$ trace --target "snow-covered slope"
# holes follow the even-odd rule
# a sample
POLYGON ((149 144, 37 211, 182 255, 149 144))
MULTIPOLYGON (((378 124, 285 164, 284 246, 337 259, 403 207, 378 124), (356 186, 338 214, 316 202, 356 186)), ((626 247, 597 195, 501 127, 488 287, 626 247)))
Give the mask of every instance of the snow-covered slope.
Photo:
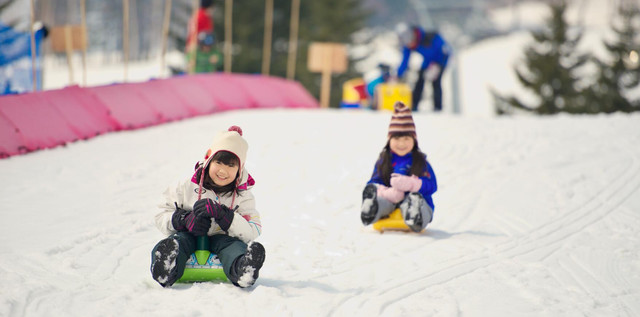
MULTIPOLYGON (((414 114, 421 148, 426 152, 438 178, 435 219, 424 234, 377 233, 359 223, 360 193, 384 144, 390 114, 359 110, 275 110, 227 112, 135 131, 115 133, 45 151, 0 160, 0 316, 195 316, 199 315, 252 316, 640 316, 640 134, 640 114, 620 115, 493 118, 489 86, 506 93, 516 91, 512 68, 528 39, 522 33, 484 42, 459 53, 462 115, 440 114, 424 111, 414 114), (258 240, 267 248, 267 259, 256 286, 243 290, 227 284, 178 285, 163 290, 149 275, 150 250, 162 236, 152 223, 165 188, 190 175, 195 162, 202 157, 216 131, 240 124, 250 145, 247 167, 258 182, 254 189, 265 232, 258 240)), ((88 77, 90 85, 122 81, 122 68, 112 67, 111 73, 94 66, 88 77)), ((129 80, 144 80, 159 74, 159 64, 131 66, 129 80)), ((45 84, 54 89, 68 82, 67 72, 53 67, 46 72, 45 84)))
POLYGON ((56 149, 0 160, 0 282, 0 316, 130 316, 151 315, 170 316, 219 314, 223 316, 453 316, 553 316, 564 315, 635 316, 640 314, 640 234, 640 115, 536 118, 477 118, 427 114, 415 114, 421 148, 427 153, 438 178, 435 219, 424 234, 377 233, 359 223, 360 194, 386 137, 389 114, 354 110, 270 110, 223 113, 136 131, 110 134, 56 149), (267 259, 257 285, 244 291, 229 284, 195 284, 163 289, 149 276, 150 250, 162 236, 152 223, 163 189, 190 175, 194 162, 202 156, 215 132, 232 124, 241 125, 249 142, 248 168, 257 181, 254 191, 263 220, 264 233, 259 239, 267 248, 267 259))

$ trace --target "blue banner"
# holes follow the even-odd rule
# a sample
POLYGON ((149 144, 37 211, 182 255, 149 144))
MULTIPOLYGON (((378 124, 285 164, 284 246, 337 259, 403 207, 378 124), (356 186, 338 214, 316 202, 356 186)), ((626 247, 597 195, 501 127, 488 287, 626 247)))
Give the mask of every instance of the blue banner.
MULTIPOLYGON (((30 33, 24 32, 19 32, 8 26, 0 23, 0 95, 4 94, 21 93, 33 90, 33 81, 31 51, 31 37, 30 33)), ((38 90, 42 89, 41 84, 40 48, 45 32, 43 28, 34 33, 36 48, 36 74, 38 90)))

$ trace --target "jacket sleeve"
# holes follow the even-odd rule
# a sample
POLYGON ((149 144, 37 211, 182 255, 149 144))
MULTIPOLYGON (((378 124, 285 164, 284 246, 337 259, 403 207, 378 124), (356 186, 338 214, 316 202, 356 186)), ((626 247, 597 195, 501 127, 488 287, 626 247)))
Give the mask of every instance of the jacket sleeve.
POLYGON ((239 239, 246 243, 256 239, 261 234, 262 230, 260 215, 255 208, 255 199, 252 193, 248 189, 238 196, 238 207, 233 218, 233 220, 228 230, 228 235, 239 239))
POLYGON ((397 71, 397 76, 398 78, 402 78, 408 66, 408 63, 410 58, 411 50, 407 47, 403 47, 402 54, 402 61, 397 71))
POLYGON ((185 206, 184 203, 185 199, 182 193, 185 184, 180 184, 174 188, 167 188, 164 193, 165 202, 159 205, 160 211, 155 217, 155 222, 156 226, 161 232, 167 236, 177 232, 172 224, 172 217, 176 207, 176 205, 186 210, 192 210, 192 206, 185 206))
POLYGON ((371 183, 386 185, 384 186, 389 186, 389 184, 385 184, 383 179, 382 178, 382 177, 378 171, 378 168, 380 160, 378 160, 375 165, 374 168, 374 170, 370 179, 367 183, 368 184, 373 184, 371 183))
POLYGON ((435 174, 431 166, 427 160, 427 164, 424 175, 420 177, 422 181, 422 185, 419 191, 424 197, 430 196, 434 194, 437 190, 437 182, 435 174))

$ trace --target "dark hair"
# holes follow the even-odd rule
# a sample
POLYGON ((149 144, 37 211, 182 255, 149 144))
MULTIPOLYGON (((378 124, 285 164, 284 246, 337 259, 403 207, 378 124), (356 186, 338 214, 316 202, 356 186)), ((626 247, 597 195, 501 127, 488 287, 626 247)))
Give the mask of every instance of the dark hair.
MULTIPOLYGON (((209 168, 211 164, 208 164, 204 170, 205 174, 204 173, 205 178, 202 186, 206 189, 212 190, 218 194, 218 195, 222 195, 236 191, 237 187, 236 188, 237 179, 241 174, 242 172, 239 166, 240 162, 237 156, 231 152, 225 151, 218 151, 210 160, 210 162, 217 161, 224 164, 228 166, 238 166, 238 172, 234 179, 230 184, 223 186, 216 185, 213 181, 209 175, 209 168)), ((196 172, 198 181, 200 179, 203 171, 202 166, 196 172)))
MULTIPOLYGON (((379 174, 383 180, 386 186, 390 186, 390 180, 393 169, 391 164, 392 152, 390 148, 390 143, 388 140, 378 159, 378 163, 376 167, 379 174)), ((420 150, 417 139, 414 138, 414 146, 411 151, 412 155, 412 164, 410 170, 410 174, 420 177, 423 175, 426 168, 426 155, 420 150)), ((409 132, 398 132, 391 135, 390 139, 396 137, 409 136, 413 137, 413 134, 409 132)))
POLYGON ((203 8, 208 8, 214 6, 215 2, 214 0, 200 0, 200 7, 203 8))

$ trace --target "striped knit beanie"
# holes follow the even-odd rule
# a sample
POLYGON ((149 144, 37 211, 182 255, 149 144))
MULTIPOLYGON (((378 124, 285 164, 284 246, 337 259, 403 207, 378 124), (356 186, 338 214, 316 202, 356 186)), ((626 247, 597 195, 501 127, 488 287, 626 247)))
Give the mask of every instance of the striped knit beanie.
POLYGON ((410 133, 416 139, 416 130, 414 122, 411 113, 411 109, 401 102, 396 102, 394 106, 394 110, 389 127, 388 138, 391 138, 392 135, 396 133, 410 133))

